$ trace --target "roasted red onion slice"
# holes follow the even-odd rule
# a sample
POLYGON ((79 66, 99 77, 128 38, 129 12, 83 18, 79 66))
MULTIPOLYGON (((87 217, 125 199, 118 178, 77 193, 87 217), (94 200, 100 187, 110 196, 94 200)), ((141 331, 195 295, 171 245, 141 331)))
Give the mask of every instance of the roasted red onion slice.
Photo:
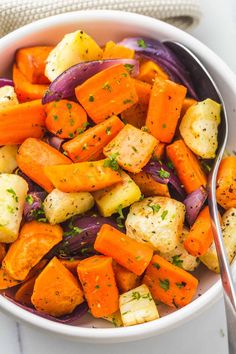
POLYGON ((199 213, 207 198, 207 192, 204 187, 201 186, 201 187, 189 194, 188 195, 183 202, 185 204, 186 210, 186 218, 190 226, 192 226, 196 219, 199 213))
POLYGON ((0 78, 0 88, 6 86, 14 86, 14 84, 12 80, 10 79, 4 78, 0 78))

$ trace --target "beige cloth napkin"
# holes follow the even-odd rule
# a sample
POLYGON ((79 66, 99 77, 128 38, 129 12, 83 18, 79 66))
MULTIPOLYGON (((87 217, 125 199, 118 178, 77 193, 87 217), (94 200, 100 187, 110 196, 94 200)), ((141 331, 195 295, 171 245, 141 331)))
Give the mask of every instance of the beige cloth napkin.
POLYGON ((99 9, 121 10, 133 12, 146 15, 160 19, 168 22, 183 29, 186 29, 197 25, 201 16, 199 0, 0 0, 0 37, 15 29, 39 19, 61 13, 80 10, 99 9))

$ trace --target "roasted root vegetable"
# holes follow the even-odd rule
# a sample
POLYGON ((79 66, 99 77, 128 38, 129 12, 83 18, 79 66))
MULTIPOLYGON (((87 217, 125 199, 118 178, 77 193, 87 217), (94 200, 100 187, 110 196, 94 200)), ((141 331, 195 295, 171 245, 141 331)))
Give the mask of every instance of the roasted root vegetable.
POLYGON ((192 98, 186 97, 183 102, 183 103, 180 116, 182 118, 190 107, 196 104, 197 102, 196 100, 192 98))
POLYGON ((139 200, 141 196, 141 192, 139 188, 135 182, 125 172, 121 171, 120 173, 121 181, 113 186, 94 192, 93 195, 97 206, 101 215, 106 217, 118 212, 121 209, 129 206, 133 203, 139 200))
POLYGON ((167 261, 159 255, 154 255, 151 262, 148 267, 146 271, 144 276, 143 281, 148 287, 155 301, 160 301, 168 306, 177 308, 182 307, 188 304, 192 299, 196 292, 198 285, 198 280, 193 276, 189 273, 179 267, 176 266, 167 261))
POLYGON ((33 293, 31 300, 34 306, 37 310, 48 314, 57 317, 67 314, 71 313, 74 309, 84 301, 83 297, 83 293, 79 285, 77 280, 63 264, 55 257, 54 257, 43 270, 37 278, 35 282, 33 293))
POLYGON ((1 269, 0 267, 0 290, 3 290, 11 288, 19 284, 20 282, 11 277, 6 270, 2 267, 1 269))
POLYGON ((114 42, 112 41, 110 41, 106 43, 103 53, 103 59, 115 59, 120 58, 129 59, 127 58, 133 59, 135 54, 135 51, 131 49, 118 45, 114 42))
POLYGON ((207 159, 211 159, 215 157, 216 151, 218 144, 217 138, 218 134, 218 126, 220 123, 220 117, 221 105, 218 103, 210 99, 207 99, 203 101, 193 105, 189 108, 183 117, 179 128, 181 135, 184 140, 186 144, 194 153, 202 158, 207 159))
POLYGON ((45 73, 46 77, 51 81, 55 79, 63 72, 70 67, 81 62, 86 61, 97 60, 101 59, 103 54, 102 50, 94 40, 87 34, 83 30, 78 30, 68 34, 66 34, 63 38, 57 45, 50 53, 47 58, 46 62, 45 73))
POLYGON ((126 224, 127 235, 139 242, 145 243, 155 250, 162 252, 168 252, 173 251, 178 244, 178 239, 179 235, 182 231, 185 213, 185 208, 182 203, 170 198, 157 196, 155 197, 146 198, 139 202, 133 204, 127 217, 126 224))
POLYGON ((48 85, 42 84, 33 84, 29 81, 26 78, 18 68, 14 64, 13 69, 13 79, 15 87, 15 91, 18 99, 21 103, 25 102, 39 99, 43 97, 46 92, 48 88, 48 85))
POLYGON ((59 190, 55 189, 49 193, 44 201, 44 209, 47 220, 48 219, 49 223, 53 225, 61 223, 68 219, 77 214, 81 214, 87 211, 93 207, 94 203, 93 198, 91 194, 86 192, 74 193, 65 193, 59 190))
POLYGON ((87 123, 87 115, 85 111, 79 104, 72 101, 66 100, 60 100, 59 102, 55 101, 48 104, 44 106, 47 117, 45 122, 48 130, 55 135, 61 138, 73 138, 79 134, 87 123))
POLYGON ((204 255, 207 251, 211 245, 213 241, 213 234, 211 224, 211 220, 208 206, 207 206, 200 212, 195 222, 192 226, 189 233, 184 242, 184 246, 187 251, 192 255, 198 257, 204 255))
POLYGON ((153 158, 156 160, 162 160, 164 158, 166 145, 167 144, 159 142, 155 148, 153 152, 153 158))
POLYGON ((10 243, 15 241, 17 239, 20 226, 22 219, 23 210, 24 204, 28 189, 28 185, 25 180, 21 177, 17 175, 10 174, 6 174, 2 173, 0 176, 0 242, 10 243))
POLYGON ((121 317, 120 310, 119 310, 114 313, 110 315, 104 316, 103 315, 103 319, 107 320, 107 321, 112 323, 114 326, 115 327, 122 327, 123 325, 122 319, 121 317))
POLYGON ((17 154, 18 146, 16 145, 6 145, 2 147, 0 147, 0 173, 12 173, 13 171, 17 166, 16 158, 17 154))
POLYGON ((18 104, 19 103, 15 92, 14 87, 6 85, 7 86, 0 87, 0 108, 1 108, 18 104))
POLYGON ((31 307, 32 305, 31 299, 33 292, 34 287, 37 276, 35 276, 25 281, 19 288, 15 294, 14 299, 15 297, 15 300, 24 305, 31 307))
POLYGON ((141 129, 145 125, 149 102, 151 90, 151 85, 145 82, 135 79, 133 79, 133 80, 138 97, 138 102, 134 105, 122 112, 121 115, 123 121, 136 127, 137 128, 141 129))
MULTIPOLYGON (((230 263, 233 261, 236 253, 236 208, 231 208, 225 212, 222 217, 222 233, 226 252, 230 263)), ((216 248, 214 242, 213 242, 209 249, 207 251, 204 255, 200 256, 200 260, 212 271, 218 273, 220 272, 217 254, 216 252, 216 248)))
POLYGON ((189 233, 188 229, 184 227, 182 232, 179 236, 178 240, 178 244, 176 246, 173 250, 173 251, 162 253, 160 253, 161 256, 171 263, 187 271, 193 271, 198 267, 199 263, 199 258, 191 255, 187 251, 184 247, 183 243, 189 233))
POLYGON ((7 272, 12 277, 17 280, 25 280, 30 270, 40 261, 42 257, 48 253, 51 248, 62 240, 62 236, 63 232, 61 227, 57 225, 52 225, 45 223, 41 223, 36 221, 32 221, 24 224, 20 232, 18 239, 11 245, 7 254, 3 261, 3 266, 7 272))
POLYGON ((168 158, 172 161, 177 174, 187 193, 190 193, 203 186, 205 187, 207 183, 206 177, 201 167, 200 163, 196 157, 192 152, 186 145, 183 140, 178 140, 171 144, 167 146, 166 150, 168 158))
POLYGON ((100 161, 75 163, 70 165, 47 166, 43 169, 47 177, 56 188, 64 192, 81 192, 85 191, 89 192, 98 190, 112 185, 121 181, 122 179, 118 170, 110 167, 109 160, 98 160, 100 161))
POLYGON ((118 310, 119 306, 119 295, 115 280, 114 274, 112 266, 112 258, 99 255, 100 256, 95 256, 82 260, 79 264, 77 269, 79 278, 83 288, 85 297, 88 303, 91 312, 94 317, 102 317, 111 315, 118 310))
POLYGON ((116 65, 100 72, 90 78, 75 89, 75 93, 78 100, 85 109, 90 117, 96 124, 101 122, 113 115, 117 115, 128 108, 137 103, 138 99, 134 83, 131 79, 124 65, 116 65))
POLYGON ((53 47, 49 46, 36 46, 32 47, 23 48, 19 49, 16 54, 16 64, 18 68, 30 83, 35 84, 48 84, 49 81, 44 74, 46 62, 46 60, 53 47))
POLYGON ((230 156, 223 159, 220 164, 218 172, 217 181, 216 191, 217 201, 223 208, 228 209, 232 207, 236 207, 236 157, 232 156, 230 156))
POLYGON ((173 139, 180 115, 181 110, 184 99, 187 91, 186 87, 180 85, 168 80, 161 80, 156 78, 153 85, 150 98, 148 112, 146 121, 146 125, 152 135, 156 137, 160 141, 166 143, 170 143, 173 139))
POLYGON ((26 139, 30 137, 39 138, 43 136, 45 129, 45 114, 40 100, 35 100, 35 101, 4 107, 0 107, 0 145, 4 145, 21 144, 26 139))
POLYGON ((121 295, 119 300, 121 316, 122 320, 124 326, 129 326, 143 323, 151 321, 159 318, 159 314, 157 308, 150 292, 147 286, 143 284, 121 295))
POLYGON ((122 293, 126 292, 136 287, 140 284, 140 277, 135 274, 117 263, 114 262, 113 267, 116 281, 119 291, 122 293))
POLYGON ((148 83, 152 85, 157 77, 157 78, 166 80, 169 78, 168 76, 160 66, 156 63, 150 60, 146 60, 142 62, 140 66, 140 73, 139 71, 138 79, 148 83))
POLYGON ((77 276, 77 268, 81 260, 80 259, 76 259, 70 258, 72 259, 60 259, 60 261, 73 275, 77 276))
POLYGON ((66 152, 69 157, 75 162, 79 162, 95 160, 99 158, 102 154, 103 149, 117 134, 124 126, 123 122, 116 116, 112 116, 99 124, 96 125, 83 132, 73 139, 63 144, 63 148, 66 152))
POLYGON ((0 243, 0 267, 2 263, 2 261, 4 258, 6 254, 6 244, 4 243, 0 243))
POLYGON ((32 138, 27 138, 24 142, 20 147, 18 151, 17 160, 18 165, 21 170, 36 183, 49 192, 53 190, 53 185, 50 180, 47 176, 44 171, 44 166, 62 165, 71 164, 71 162, 68 158, 52 147, 44 142, 40 140, 32 138))
POLYGON ((115 158, 119 165, 129 172, 137 173, 141 171, 142 167, 145 166, 151 157, 154 149, 158 142, 153 136, 141 130, 136 128, 129 124, 127 124, 107 146, 103 150, 105 156, 115 158))
POLYGON ((145 197, 156 196, 163 196, 170 197, 170 196, 167 184, 160 183, 154 180, 150 175, 143 171, 140 172, 136 174, 130 174, 130 175, 133 180, 139 187, 142 193, 145 197))
POLYGON ((153 251, 150 247, 145 244, 142 244, 132 239, 126 235, 109 225, 104 224, 101 228, 97 235, 94 246, 94 249, 103 254, 111 257, 118 263, 129 270, 137 275, 141 275, 147 267, 152 257, 153 251))

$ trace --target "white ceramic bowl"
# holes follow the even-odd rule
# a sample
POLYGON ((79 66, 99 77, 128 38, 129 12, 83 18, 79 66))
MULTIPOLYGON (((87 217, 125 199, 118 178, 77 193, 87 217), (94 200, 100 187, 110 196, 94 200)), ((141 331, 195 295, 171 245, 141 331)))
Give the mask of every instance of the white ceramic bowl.
MULTIPOLYGON (((166 23, 144 16, 124 12, 100 10, 96 11, 84 11, 64 14, 51 17, 20 28, 0 40, 1 61, 0 66, 0 76, 10 75, 13 60, 16 49, 27 46, 56 44, 64 34, 80 29, 84 30, 94 37, 101 45, 110 40, 118 41, 127 36, 144 36, 156 38, 162 40, 166 39, 180 41, 194 51, 206 66, 214 78, 219 87, 226 104, 230 126, 230 134, 228 144, 228 150, 236 149, 236 143, 233 132, 236 128, 235 112, 236 98, 236 83, 235 76, 221 59, 203 44, 188 34, 166 23)), ((221 297, 221 288, 219 277, 202 267, 198 272, 200 279, 199 296, 187 306, 169 315, 165 307, 160 310, 165 316, 158 320, 136 326, 123 328, 109 328, 107 322, 100 320, 94 320, 89 315, 82 320, 80 324, 73 326, 59 324, 31 314, 0 296, 0 306, 2 310, 30 324, 61 335, 88 342, 117 342, 135 340, 160 334, 182 324, 204 311, 221 297)))

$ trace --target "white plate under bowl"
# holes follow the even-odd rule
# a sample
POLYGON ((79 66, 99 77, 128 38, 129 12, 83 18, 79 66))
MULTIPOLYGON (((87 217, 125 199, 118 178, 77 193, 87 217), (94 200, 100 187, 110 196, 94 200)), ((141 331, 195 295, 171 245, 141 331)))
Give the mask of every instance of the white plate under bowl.
MULTIPOLYGON (((160 40, 172 40, 181 42, 193 50, 206 66, 214 78, 224 98, 229 119, 230 133, 228 144, 228 150, 236 150, 236 142, 234 136, 236 129, 235 111, 236 101, 236 80, 234 75, 224 62, 208 48, 190 35, 170 25, 152 18, 136 14, 116 11, 94 10, 96 11, 83 11, 63 14, 44 19, 23 27, 0 39, 0 76, 10 75, 15 52, 18 48, 36 45, 54 45, 67 33, 80 29, 84 30, 93 37, 102 45, 109 40, 118 41, 125 37, 132 36, 142 36, 156 38, 160 40)), ((168 309, 163 306, 160 310, 163 317, 155 321, 131 327, 119 328, 112 328, 105 320, 97 320, 87 315, 75 325, 65 325, 53 322, 31 314, 0 296, 0 306, 2 310, 30 324, 50 332, 82 341, 99 343, 104 342, 109 343, 113 342, 132 341, 160 334, 180 325, 209 308, 221 295, 221 285, 218 276, 202 266, 197 270, 200 283, 196 299, 187 306, 172 313, 168 313, 168 309)))

